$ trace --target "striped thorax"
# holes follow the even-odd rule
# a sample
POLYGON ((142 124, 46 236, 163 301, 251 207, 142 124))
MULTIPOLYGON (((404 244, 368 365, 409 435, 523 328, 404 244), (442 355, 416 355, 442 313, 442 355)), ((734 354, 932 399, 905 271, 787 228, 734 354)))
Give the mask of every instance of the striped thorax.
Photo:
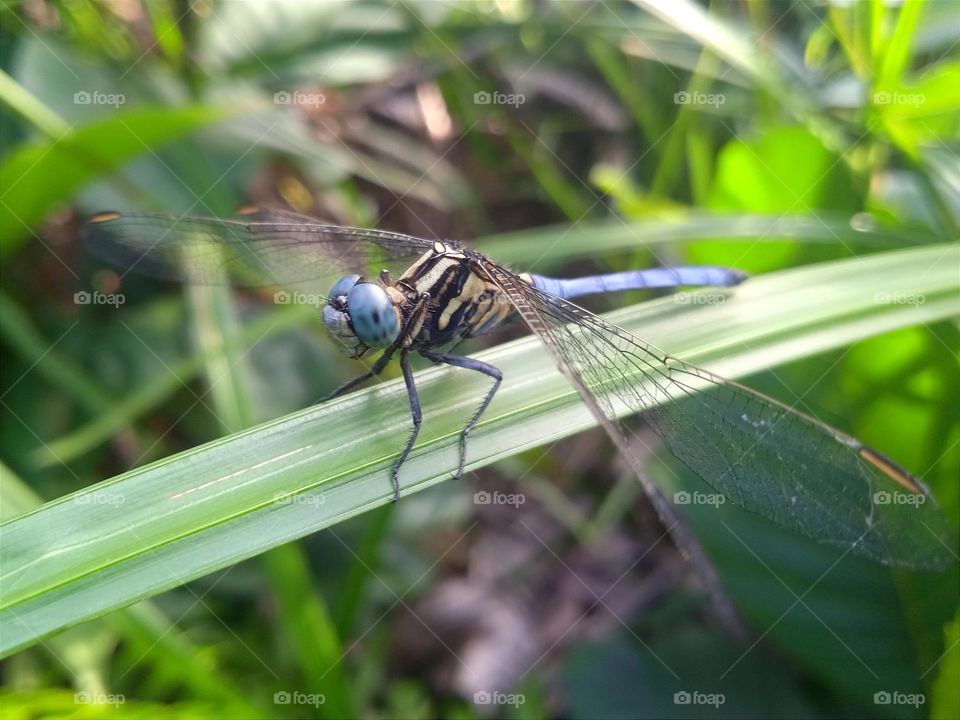
POLYGON ((430 297, 430 312, 422 319, 419 327, 413 328, 411 343, 415 346, 440 346, 453 344, 463 339, 477 336, 491 329, 511 313, 512 307, 497 287, 486 275, 482 268, 470 255, 454 245, 437 241, 431 250, 414 262, 397 282, 395 287, 407 295, 409 303, 426 294, 430 297))

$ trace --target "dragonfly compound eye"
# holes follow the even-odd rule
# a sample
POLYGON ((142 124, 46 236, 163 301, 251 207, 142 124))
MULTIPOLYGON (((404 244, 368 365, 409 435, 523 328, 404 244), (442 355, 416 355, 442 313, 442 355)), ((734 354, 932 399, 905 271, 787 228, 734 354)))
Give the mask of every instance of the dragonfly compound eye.
POLYGON ((392 300, 385 290, 375 283, 359 282, 350 289, 347 298, 347 309, 354 331, 361 342, 369 347, 376 348, 387 348, 394 342, 399 332, 399 319, 392 300))
POLYGON ((344 352, 349 356, 354 357, 358 355, 360 340, 353 331, 346 311, 348 294, 360 279, 359 275, 354 274, 342 277, 334 284, 329 293, 327 303, 323 309, 323 318, 324 324, 333 339, 340 344, 344 352))
POLYGON ((351 289, 355 286, 360 279, 360 275, 352 274, 340 278, 332 287, 328 295, 330 303, 340 307, 345 307, 346 298, 351 289))

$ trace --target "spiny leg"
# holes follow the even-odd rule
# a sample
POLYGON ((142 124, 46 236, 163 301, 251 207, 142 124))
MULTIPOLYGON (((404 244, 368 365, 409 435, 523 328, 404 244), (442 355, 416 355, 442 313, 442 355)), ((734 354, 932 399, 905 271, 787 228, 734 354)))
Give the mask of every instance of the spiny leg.
POLYGON ((393 466, 392 477, 394 492, 392 500, 396 502, 399 498, 400 490, 398 476, 400 468, 407 458, 417 439, 420 429, 422 418, 420 403, 409 362, 408 351, 404 350, 401 354, 400 363, 410 403, 413 423, 413 430, 400 457, 393 466))
POLYGON ((493 385, 484 398, 479 407, 461 433, 460 456, 459 467, 454 477, 458 479, 462 476, 465 466, 466 450, 468 435, 475 426, 498 390, 502 380, 502 372, 496 367, 473 358, 455 355, 443 354, 436 354, 421 350, 421 355, 434 362, 441 363, 476 371, 493 378, 493 385))
MULTIPOLYGON (((401 353, 400 363, 410 403, 413 422, 413 429, 410 437, 399 459, 395 462, 392 472, 392 480, 394 488, 393 501, 398 501, 400 492, 398 478, 400 469, 407 458, 415 443, 419 433, 422 417, 420 404, 418 395, 409 363, 408 350, 404 349, 401 353)), ((409 313, 399 337, 395 342, 394 348, 405 346, 415 328, 420 327, 430 309, 431 296, 427 293, 422 293, 419 297, 416 304, 409 313)))
POLYGON ((379 374, 387 365, 391 359, 394 352, 394 348, 388 348, 378 359, 373 366, 364 373, 344 383, 320 400, 320 404, 341 395, 371 378, 379 374))

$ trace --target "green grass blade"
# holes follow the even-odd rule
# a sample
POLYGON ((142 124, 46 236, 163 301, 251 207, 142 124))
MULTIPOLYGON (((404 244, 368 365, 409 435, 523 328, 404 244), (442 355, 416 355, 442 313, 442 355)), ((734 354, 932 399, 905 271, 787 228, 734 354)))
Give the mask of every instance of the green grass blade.
MULTIPOLYGON (((63 462, 70 462, 121 432, 140 417, 159 405, 196 376, 203 368, 212 354, 222 352, 218 347, 199 352, 170 366, 167 373, 162 374, 118 400, 113 401, 107 410, 82 426, 37 448, 29 460, 39 469, 63 462)), ((251 323, 223 341, 228 348, 243 348, 263 339, 305 323, 316 315, 312 308, 305 306, 280 306, 268 315, 251 323)))
POLYGON ((25 88, 0 69, 0 102, 41 132, 51 138, 55 138, 66 132, 70 128, 67 123, 25 88))
MULTIPOLYGON (((96 664, 85 650, 92 637, 104 636, 107 627, 131 646, 134 655, 155 669, 159 667, 172 674, 198 697, 216 701, 221 707, 230 709, 240 715, 251 715, 264 710, 249 702, 239 688, 219 668, 213 667, 198 649, 152 601, 146 600, 109 615, 103 626, 93 623, 81 627, 88 632, 77 636, 68 632, 49 640, 44 646, 73 676, 73 685, 77 691, 106 693, 106 687, 101 683, 99 657, 96 664)), ((42 499, 5 464, 0 461, 0 518, 6 520, 34 510, 42 504, 42 499)))
MULTIPOLYGON (((64 131, 56 137, 36 143, 26 143, 5 154, 3 158, 3 173, 0 182, 0 224, 5 230, 0 248, 5 254, 30 233, 58 202, 65 201, 87 183, 97 177, 117 170, 127 161, 151 149, 225 117, 226 111, 205 107, 187 107, 172 109, 137 110, 120 113, 64 131)), ((128 191, 132 187, 127 180, 128 191)))
POLYGON ((727 214, 697 211, 678 210, 659 213, 650 219, 636 220, 615 219, 542 227, 499 234, 478 240, 476 246, 485 254, 500 261, 514 263, 517 270, 539 270, 572 258, 601 257, 608 253, 626 250, 636 250, 638 246, 653 248, 679 242, 718 238, 743 240, 751 243, 789 241, 859 247, 873 246, 889 248, 936 242, 937 237, 925 229, 911 230, 880 226, 854 226, 849 215, 819 213, 815 216, 780 214, 727 214))
MULTIPOLYGON (((5 655, 63 628, 149 596, 388 502, 390 467, 409 428, 409 412, 402 382, 393 381, 311 408, 135 470, 56 501, 4 525, 0 565, 4 593, 0 616, 4 629, 0 650, 5 655)), ((952 243, 873 255, 756 277, 738 289, 725 303, 704 305, 674 297, 629 307, 612 314, 610 318, 665 350, 730 377, 738 377, 903 326, 932 322, 960 314, 956 274, 960 249, 952 243)), ((468 460, 471 469, 590 427, 595 421, 536 340, 525 337, 477 355, 503 369, 505 383, 471 441, 468 460)), ((404 493, 417 492, 448 478, 457 461, 457 434, 486 386, 484 379, 443 367, 417 374, 425 415, 422 439, 403 470, 404 493)))
MULTIPOLYGON (((338 662, 344 652, 326 603, 313 584, 306 554, 298 543, 286 543, 263 554, 259 559, 278 604, 276 623, 300 663, 299 676, 304 686, 324 695, 325 701, 318 710, 321 717, 341 718, 354 715, 349 704, 349 689, 343 677, 343 668, 338 662)), ((188 288, 194 338, 206 357, 205 375, 215 414, 226 433, 235 432, 255 424, 257 419, 252 391, 253 380, 247 353, 227 342, 227 336, 236 336, 241 326, 230 289, 222 286, 194 286, 188 288)))

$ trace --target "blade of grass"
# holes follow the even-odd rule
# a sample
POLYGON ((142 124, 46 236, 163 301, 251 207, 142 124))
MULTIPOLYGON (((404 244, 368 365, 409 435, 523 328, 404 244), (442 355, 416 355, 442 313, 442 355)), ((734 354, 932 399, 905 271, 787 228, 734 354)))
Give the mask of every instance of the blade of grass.
MULTIPOLYGON (((254 716, 266 711, 266 706, 249 703, 240 690, 219 670, 204 660, 198 649, 185 637, 152 601, 146 600, 108 615, 104 621, 116 634, 129 644, 135 654, 152 666, 160 667, 172 674, 197 697, 216 701, 221 707, 240 716, 254 716)), ((94 669, 88 662, 88 656, 81 651, 87 642, 85 638, 72 638, 65 634, 48 640, 43 646, 72 672, 76 679, 72 686, 78 691, 107 693, 106 684, 101 682, 92 685, 89 680, 81 682, 80 678, 89 678, 94 669)), ((0 460, 0 519, 8 520, 42 506, 42 499, 8 467, 0 460)))
POLYGON ((637 127, 642 131, 644 138, 658 158, 661 153, 655 144, 662 134, 664 122, 661 112, 650 103, 643 93, 642 85, 637 83, 629 57, 605 40, 592 36, 587 36, 584 41, 585 49, 606 81, 615 91, 634 119, 637 127))
POLYGON ((882 63, 880 67, 880 88, 896 88, 904 71, 907 67, 910 59, 912 44, 925 3, 925 0, 905 0, 898 9, 896 22, 892 36, 884 50, 882 63))
POLYGON ((31 93, 1 69, 0 72, 0 101, 28 123, 50 138, 57 138, 69 130, 69 125, 31 93))
MULTIPOLYGON (((208 353, 216 353, 219 349, 213 349, 193 355, 171 366, 168 373, 156 377, 153 381, 140 387, 118 401, 114 400, 106 411, 78 429, 52 441, 37 450, 29 459, 39 468, 44 468, 57 463, 70 461, 90 451, 117 433, 122 431, 138 418, 160 404, 194 378, 203 368, 208 358, 208 353)), ((278 307, 269 314, 256 320, 225 341, 229 347, 246 347, 258 339, 297 327, 315 317, 315 311, 307 306, 288 305, 278 307)))
POLYGON ((28 367, 33 368, 48 381, 76 400, 85 409, 92 413, 106 412, 111 406, 112 400, 108 390, 88 375, 68 358, 57 352, 55 344, 40 334, 30 321, 27 314, 14 299, 5 293, 0 292, 0 336, 28 367))
MULTIPOLYGON (((692 104, 675 104, 676 112, 674 122, 663 141, 663 148, 651 184, 651 193, 666 198, 673 196, 684 165, 684 156, 687 144, 687 138, 697 134, 696 121, 700 114, 697 108, 692 104)), ((704 48, 693 73, 686 87, 686 91, 692 95, 709 93, 713 82, 711 75, 720 64, 714 54, 709 49, 704 48)))
MULTIPOLYGON (((289 645, 296 653, 304 686, 323 693, 326 701, 317 709, 321 717, 352 717, 347 689, 339 660, 344 653, 324 598, 313 585, 306 557, 298 544, 288 543, 274 548, 262 556, 262 565, 278 600, 279 610, 276 617, 289 645)), ((213 390, 214 407, 226 432, 237 432, 256 423, 246 352, 225 343, 225 335, 232 336, 239 332, 240 324, 234 307, 232 293, 225 287, 192 288, 192 309, 199 343, 207 358, 206 367, 208 382, 213 390)))
MULTIPOLYGON (((0 554, 4 592, 0 614, 5 628, 0 649, 5 655, 65 627, 161 591, 388 502, 391 491, 388 472, 410 425, 404 383, 393 380, 129 472, 59 500, 3 525, 4 542, 0 554), (278 497, 298 497, 298 502, 278 501, 278 497)), ((931 322, 960 314, 956 275, 958 245, 938 245, 839 261, 758 277, 738 288, 725 303, 709 306, 668 298, 612 312, 611 319, 665 350, 730 377, 741 376, 903 326, 931 322), (883 297, 924 297, 924 303, 896 304, 882 301, 883 297)), ((503 369, 505 383, 471 441, 468 459, 470 469, 593 426, 594 420, 536 341, 527 337, 477 355, 503 369)), ((422 439, 408 460, 401 479, 405 495, 446 480, 456 465, 458 431, 486 385, 480 380, 438 367, 417 374, 425 415, 422 439)))
POLYGON ((506 137, 513 151, 525 162, 533 176, 538 182, 545 195, 572 221, 577 222, 591 210, 591 199, 583 192, 581 187, 570 181, 569 174, 557 166, 557 155, 546 146, 538 134, 532 132, 526 127, 520 130, 508 125, 506 137))
POLYGON ((367 514, 367 525, 364 530, 359 546, 355 551, 356 561, 352 563, 338 589, 338 600, 335 612, 336 625, 341 637, 348 638, 353 636, 355 623, 362 606, 362 601, 367 587, 374 578, 379 567, 381 546, 389 528, 392 515, 391 506, 384 506, 373 510, 367 514))
POLYGON ((718 18, 700 6, 688 0, 676 0, 670 3, 661 3, 654 0, 630 0, 654 16, 700 43, 715 55, 743 72, 824 142, 829 149, 843 153, 848 149, 849 141, 842 126, 823 113, 816 98, 806 85, 805 78, 791 73, 785 63, 780 62, 776 53, 764 51, 764 47, 773 41, 768 37, 762 42, 755 42, 734 26, 718 18))
MULTIPOLYGON (((194 106, 182 108, 128 111, 66 130, 55 137, 19 146, 3 156, 3 172, 0 176, 0 227, 4 228, 0 252, 6 253, 30 233, 58 202, 64 201, 95 177, 115 171, 129 160, 152 148, 182 136, 202 126, 224 118, 227 113, 222 110, 194 106)), ((127 178, 127 191, 138 190, 127 178)))
POLYGON ((491 258, 510 263, 524 270, 539 270, 573 258, 594 257, 620 250, 636 250, 638 246, 655 247, 672 243, 714 238, 741 239, 751 242, 774 242, 785 239, 803 242, 847 245, 855 248, 864 246, 891 247, 937 242, 938 238, 926 230, 907 231, 895 228, 855 226, 851 217, 837 214, 819 213, 815 216, 783 215, 718 214, 683 210, 662 212, 648 219, 629 221, 618 218, 600 221, 578 223, 574 228, 567 224, 499 234, 479 239, 475 245, 491 258))
MULTIPOLYGON (((292 541, 263 554, 261 564, 278 600, 278 610, 275 617, 288 645, 293 648, 299 664, 300 678, 304 687, 323 694, 324 702, 317 709, 319 716, 334 718, 351 717, 350 697, 340 661, 344 653, 326 602, 313 584, 307 560, 300 546, 292 541)), ((230 289, 222 286, 188 287, 195 337, 206 360, 205 369, 216 415, 226 433, 237 432, 256 423, 255 404, 252 396, 247 351, 227 343, 226 338, 236 336, 241 328, 230 289)), ((280 688, 287 693, 296 688, 280 688)))

